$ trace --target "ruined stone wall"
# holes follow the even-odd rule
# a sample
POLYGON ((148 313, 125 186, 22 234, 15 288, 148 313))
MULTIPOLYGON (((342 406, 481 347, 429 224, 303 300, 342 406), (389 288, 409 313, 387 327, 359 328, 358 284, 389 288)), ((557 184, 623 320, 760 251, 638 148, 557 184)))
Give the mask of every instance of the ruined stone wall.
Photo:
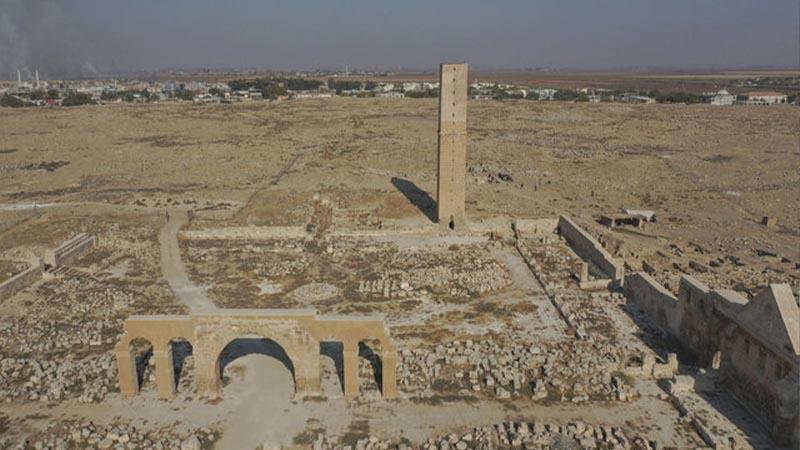
POLYGON ((736 315, 748 301, 737 292, 712 289, 690 276, 682 275, 677 299, 646 275, 637 273, 627 276, 624 287, 627 298, 636 300, 658 324, 664 319, 683 346, 698 357, 697 365, 709 367, 715 359, 715 354, 719 353, 719 367, 725 389, 732 394, 760 420, 771 432, 774 439, 782 446, 798 442, 800 419, 800 393, 797 387, 800 371, 797 360, 789 360, 773 351, 736 323, 736 315), (670 307, 664 305, 675 305, 673 317, 668 312, 670 307))
POLYGON ((702 366, 709 365, 715 353, 720 349, 723 339, 724 329, 730 325, 731 321, 726 317, 721 315, 715 310, 713 301, 710 295, 712 291, 704 284, 689 276, 682 276, 680 281, 678 297, 683 314, 680 323, 678 338, 682 345, 693 352, 698 358, 698 364, 702 366))
POLYGON ((624 266, 622 262, 616 259, 607 251, 602 246, 598 241, 569 218, 563 215, 559 217, 558 226, 558 231, 567 241, 572 249, 582 258, 592 262, 616 282, 621 283, 624 277, 624 266))
POLYGON ((675 337, 679 336, 683 311, 677 297, 662 286, 649 275, 643 272, 636 272, 626 276, 623 291, 626 298, 644 311, 652 322, 668 333, 675 337))
POLYGON ((789 361, 774 353, 759 343, 755 338, 739 327, 733 326, 730 338, 725 341, 722 347, 724 379, 723 383, 727 391, 731 393, 744 405, 770 430, 773 437, 779 445, 791 445, 793 439, 797 439, 797 427, 800 422, 800 393, 797 384, 800 374, 797 361, 789 361), (778 376, 780 363, 791 368, 789 372, 778 376))
POLYGON ((96 245, 96 237, 83 233, 81 233, 66 241, 50 252, 46 255, 45 262, 51 266, 56 267, 68 262, 72 259, 81 255, 96 245))
POLYGON ((0 302, 12 296, 21 290, 31 285, 42 278, 43 268, 41 264, 37 264, 32 267, 16 275, 0 284, 0 302))
POLYGON ((289 239, 310 240, 313 236, 309 234, 305 227, 281 226, 247 226, 243 227, 232 227, 214 228, 198 230, 185 230, 180 232, 181 237, 188 240, 218 240, 245 241, 268 241, 278 239, 289 239))
POLYGON ((533 236, 550 235, 557 231, 558 227, 558 219, 554 218, 547 218, 543 219, 516 219, 513 224, 515 230, 518 230, 528 236, 533 236))

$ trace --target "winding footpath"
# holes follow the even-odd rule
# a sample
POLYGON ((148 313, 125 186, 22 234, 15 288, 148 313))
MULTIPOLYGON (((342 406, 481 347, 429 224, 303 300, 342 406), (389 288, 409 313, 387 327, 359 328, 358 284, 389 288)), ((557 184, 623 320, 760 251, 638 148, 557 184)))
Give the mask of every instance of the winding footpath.
POLYGON ((204 289, 192 283, 187 274, 181 259, 181 254, 177 236, 181 227, 188 222, 188 216, 186 210, 171 210, 166 224, 162 229, 159 236, 159 240, 161 252, 161 259, 162 275, 167 281, 171 289, 187 306, 191 312, 213 311, 217 309, 216 305, 207 295, 204 289))

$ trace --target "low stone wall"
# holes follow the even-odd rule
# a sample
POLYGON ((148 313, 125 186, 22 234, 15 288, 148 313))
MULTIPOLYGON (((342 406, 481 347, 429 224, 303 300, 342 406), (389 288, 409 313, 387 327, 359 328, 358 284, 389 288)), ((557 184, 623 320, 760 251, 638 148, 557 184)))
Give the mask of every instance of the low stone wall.
POLYGON ((548 218, 544 219, 517 219, 513 225, 515 229, 530 236, 549 235, 554 233, 558 227, 558 219, 552 218, 548 218))
POLYGON ((684 400, 680 397, 681 390, 692 384, 691 377, 685 376, 680 376, 673 382, 669 382, 667 391, 671 402, 682 416, 689 418, 692 426, 705 444, 714 449, 727 448, 722 446, 722 442, 700 421, 695 413, 689 408, 684 400), (686 386, 677 388, 678 379, 681 379, 680 383, 686 386))
POLYGON ((180 235, 183 239, 192 240, 228 240, 251 241, 265 241, 283 239, 291 239, 310 240, 313 236, 306 231, 305 227, 279 226, 245 226, 241 227, 212 228, 180 231, 180 235))
POLYGON ((43 268, 41 264, 37 264, 32 267, 16 275, 2 283, 0 283, 0 302, 12 296, 21 290, 31 285, 42 278, 43 268))
POLYGON ((649 353, 643 357, 642 365, 638 366, 629 366, 625 368, 625 373, 632 376, 649 378, 658 380, 674 378, 678 371, 679 365, 676 353, 668 353, 666 363, 660 363, 656 362, 655 356, 649 353))
POLYGON ((58 267, 81 255, 96 245, 96 237, 85 233, 80 233, 63 243, 55 249, 47 253, 45 262, 53 267, 58 267))
POLYGON ((636 272, 625 276, 623 292, 626 298, 636 306, 644 311, 654 324, 675 337, 679 336, 683 312, 678 298, 660 284, 645 272, 636 272))
POLYGON ((581 257, 592 262, 616 282, 622 285, 624 277, 624 266, 622 262, 616 259, 607 251, 602 246, 598 241, 569 218, 563 215, 559 217, 558 228, 559 234, 566 239, 573 251, 581 257))
POLYGON ((704 298, 711 292, 710 288, 693 277, 684 275, 680 277, 679 294, 679 298, 683 301, 691 303, 693 299, 704 298))

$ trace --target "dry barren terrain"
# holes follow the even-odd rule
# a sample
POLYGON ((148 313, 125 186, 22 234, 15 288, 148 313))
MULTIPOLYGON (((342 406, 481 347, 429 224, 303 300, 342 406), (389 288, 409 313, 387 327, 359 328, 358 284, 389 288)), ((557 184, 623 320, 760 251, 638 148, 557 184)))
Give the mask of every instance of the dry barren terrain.
MULTIPOLYGON (((435 227, 437 100, 338 98, 277 103, 118 105, 44 109, 0 109, 0 283, 34 265, 46 252, 80 231, 98 237, 92 250, 0 303, 0 440, 0 448, 38 441, 42 448, 180 448, 268 448, 272 442, 299 448, 328 445, 376 448, 429 442, 439 448, 519 447, 515 439, 540 445, 601 445, 605 448, 694 448, 703 442, 652 377, 638 368, 647 360, 665 362, 672 347, 633 313, 620 292, 580 290, 574 275, 582 262, 564 241, 550 231, 514 235, 512 221, 571 216, 632 270, 646 270, 673 292, 680 274, 691 274, 714 288, 731 288, 752 295, 771 282, 798 284, 800 255, 800 108, 469 101, 466 211, 471 230, 449 234, 435 227), (146 342, 138 358, 143 393, 131 401, 120 396, 113 350, 125 318, 133 314, 178 314, 214 308, 314 308, 322 314, 382 316, 398 348, 398 401, 381 401, 376 343, 359 347, 361 400, 346 403, 339 385, 340 358, 321 348, 323 393, 314 399, 292 398, 292 376, 275 360, 250 354, 223 368, 222 401, 195 397, 190 344, 173 349, 178 366, 178 398, 158 401, 146 342), (658 220, 640 229, 602 227, 596 219, 624 208, 653 210, 658 220), (764 215, 777 221, 775 227, 762 225, 764 215)), ((753 449, 771 445, 755 420, 725 396, 690 399, 714 432, 753 449)))

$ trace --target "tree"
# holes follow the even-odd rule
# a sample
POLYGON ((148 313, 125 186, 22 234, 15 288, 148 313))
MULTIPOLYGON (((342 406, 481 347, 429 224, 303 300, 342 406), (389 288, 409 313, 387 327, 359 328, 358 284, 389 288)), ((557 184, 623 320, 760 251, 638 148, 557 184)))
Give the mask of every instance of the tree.
POLYGON ((47 97, 47 92, 42 89, 38 89, 32 92, 31 92, 29 96, 31 100, 37 101, 38 100, 45 100, 47 97))
POLYGON ((16 108, 25 106, 25 102, 18 98, 18 97, 6 94, 2 97, 0 97, 0 107, 12 107, 16 108))
POLYGON ((193 101, 195 96, 195 92, 190 90, 185 90, 180 92, 178 96, 181 100, 188 101, 193 101))
POLYGON ((362 90, 362 84, 360 81, 338 80, 329 79, 328 86, 331 90, 337 91, 337 94, 343 91, 362 90))
POLYGON ((567 90, 559 90, 554 94, 553 99, 559 101, 574 101, 578 99, 578 95, 575 91, 567 90))
POLYGON ((266 87, 262 90, 262 96, 266 99, 274 100, 279 97, 287 95, 287 90, 285 87, 275 84, 274 85, 270 85, 266 87))
POLYGON ((431 98, 439 96, 439 89, 427 89, 429 90, 413 91, 405 91, 404 96, 410 98, 431 98))
POLYGON ((106 101, 111 101, 115 100, 119 98, 119 94, 117 92, 109 91, 103 91, 101 94, 101 100, 106 101))
POLYGON ((695 94, 690 93, 686 92, 673 92, 657 96, 656 99, 659 103, 677 103, 694 104, 700 102, 700 98, 695 94))
POLYGON ((93 102, 91 95, 83 93, 71 92, 62 100, 62 106, 77 106, 94 103, 93 102))
MULTIPOLYGON (((247 91, 253 89, 260 91, 265 98, 274 98, 281 95, 285 95, 287 90, 316 90, 325 83, 323 81, 301 78, 268 77, 266 78, 258 78, 250 80, 239 79, 229 81, 228 86, 234 91, 247 91)), ((334 81, 329 80, 329 85, 334 81)))

